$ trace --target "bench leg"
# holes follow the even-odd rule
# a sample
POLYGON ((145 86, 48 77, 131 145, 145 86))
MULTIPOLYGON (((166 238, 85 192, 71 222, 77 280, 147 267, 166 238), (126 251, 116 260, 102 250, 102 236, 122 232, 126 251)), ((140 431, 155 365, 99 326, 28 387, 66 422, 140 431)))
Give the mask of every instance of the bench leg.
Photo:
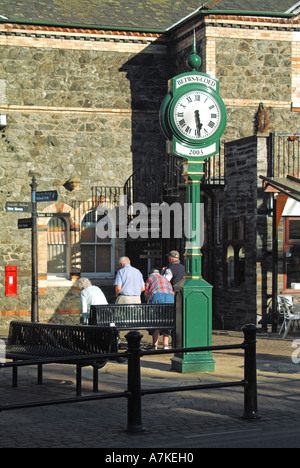
POLYGON ((38 385, 42 385, 43 381, 43 373, 42 364, 38 364, 37 368, 38 370, 38 385))
POLYGON ((94 366, 93 369, 93 392, 97 393, 98 391, 98 368, 94 366))
POLYGON ((76 365, 76 396, 81 396, 82 392, 82 368, 80 365, 76 365))
POLYGON ((12 385, 13 387, 17 387, 18 385, 18 369, 17 367, 13 367, 12 370, 12 385))

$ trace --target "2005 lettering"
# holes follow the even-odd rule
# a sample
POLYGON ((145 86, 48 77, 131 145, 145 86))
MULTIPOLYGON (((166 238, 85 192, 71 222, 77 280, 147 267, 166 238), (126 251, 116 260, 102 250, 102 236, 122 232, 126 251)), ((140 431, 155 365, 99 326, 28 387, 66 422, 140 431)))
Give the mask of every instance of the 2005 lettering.
POLYGON ((190 149, 189 156, 203 156, 203 150, 196 150, 190 149))

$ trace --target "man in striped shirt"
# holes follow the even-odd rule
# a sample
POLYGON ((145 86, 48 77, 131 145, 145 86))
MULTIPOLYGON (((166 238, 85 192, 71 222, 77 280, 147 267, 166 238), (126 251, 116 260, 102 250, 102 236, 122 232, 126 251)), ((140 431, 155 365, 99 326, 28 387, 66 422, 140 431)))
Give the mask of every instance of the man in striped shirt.
MULTIPOLYGON (((171 283, 164 277, 160 274, 159 270, 153 269, 146 282, 145 287, 145 297, 148 303, 174 303, 174 292, 171 283)), ((153 343, 153 348, 157 349, 158 345, 159 333, 163 335, 163 343, 164 349, 169 349, 169 336, 172 332, 169 330, 160 330, 150 330, 148 333, 152 335, 153 343)))

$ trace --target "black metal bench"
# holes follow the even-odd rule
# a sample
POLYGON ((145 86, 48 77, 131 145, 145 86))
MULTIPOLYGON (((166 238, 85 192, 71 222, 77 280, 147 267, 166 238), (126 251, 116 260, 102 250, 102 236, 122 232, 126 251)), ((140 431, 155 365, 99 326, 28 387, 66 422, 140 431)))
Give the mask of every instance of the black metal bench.
POLYGON ((171 330, 174 337, 174 335, 176 320, 175 304, 138 304, 130 305, 114 304, 112 305, 101 305, 91 306, 89 318, 89 325, 108 326, 112 324, 119 330, 141 330, 162 329, 171 330))
MULTIPOLYGON (((37 364, 38 368, 38 384, 42 384, 42 367, 43 363, 47 362, 47 358, 51 358, 53 363, 56 358, 59 358, 58 363, 76 364, 76 392, 77 396, 81 396, 81 387, 82 367, 89 366, 93 366, 93 391, 98 391, 98 370, 104 366, 107 362, 106 358, 100 359, 94 355, 118 352, 118 334, 116 328, 108 326, 106 327, 75 325, 63 325, 47 324, 13 321, 10 323, 9 334, 6 349, 6 359, 26 365, 25 361, 39 359, 42 361, 37 364), (70 357, 74 358, 71 362, 67 360, 70 357), (86 356, 86 359, 82 360, 82 356, 86 356), (66 361, 62 361, 65 357, 66 361)), ((18 365, 13 366, 13 386, 17 387, 17 377, 18 365)))

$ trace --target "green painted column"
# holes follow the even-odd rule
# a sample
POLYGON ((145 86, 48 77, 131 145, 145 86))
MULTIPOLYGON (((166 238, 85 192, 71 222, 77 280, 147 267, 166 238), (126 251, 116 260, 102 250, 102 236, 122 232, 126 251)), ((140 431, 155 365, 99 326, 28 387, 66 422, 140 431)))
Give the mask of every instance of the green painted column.
MULTIPOLYGON (((187 188, 187 202, 189 207, 187 223, 189 230, 187 238, 185 256, 186 274, 183 280, 175 286, 176 316, 176 347, 204 347, 212 345, 212 286, 205 281, 202 277, 202 258, 200 238, 200 200, 201 180, 204 174, 203 171, 204 160, 183 161, 183 174, 187 188)), ((172 369, 180 373, 197 372, 213 372, 215 369, 215 361, 213 360, 211 351, 177 354, 172 359, 172 369)))

